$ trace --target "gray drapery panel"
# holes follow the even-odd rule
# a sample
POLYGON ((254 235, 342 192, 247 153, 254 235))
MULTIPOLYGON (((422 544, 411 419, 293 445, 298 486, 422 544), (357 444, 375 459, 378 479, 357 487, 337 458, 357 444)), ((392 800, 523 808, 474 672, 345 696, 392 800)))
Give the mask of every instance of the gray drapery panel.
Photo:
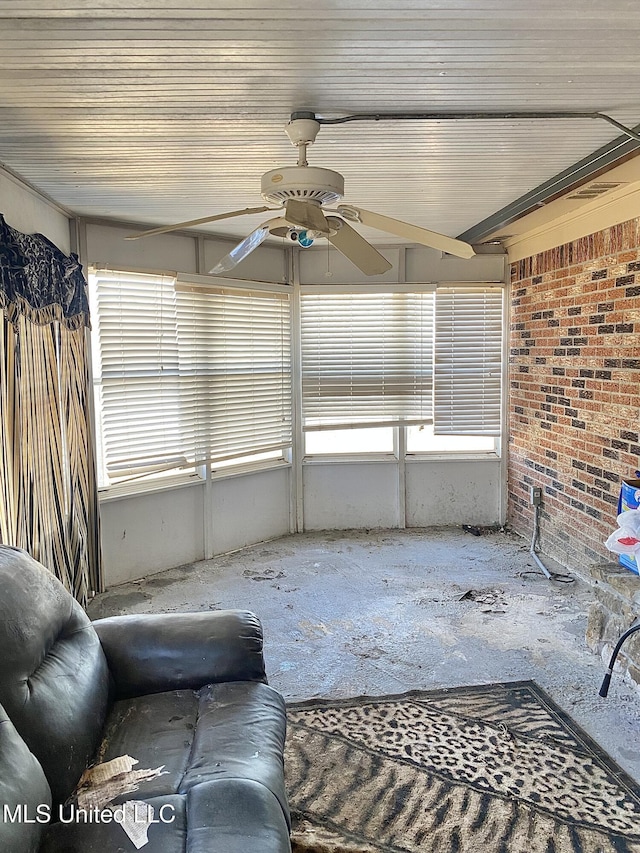
POLYGON ((0 307, 3 311, 0 332, 0 423, 3 438, 0 459, 0 541, 23 548, 50 569, 83 605, 101 586, 101 566, 97 488, 90 413, 90 386, 87 333, 89 318, 86 284, 76 255, 66 256, 43 235, 25 235, 10 227, 0 215, 0 307))

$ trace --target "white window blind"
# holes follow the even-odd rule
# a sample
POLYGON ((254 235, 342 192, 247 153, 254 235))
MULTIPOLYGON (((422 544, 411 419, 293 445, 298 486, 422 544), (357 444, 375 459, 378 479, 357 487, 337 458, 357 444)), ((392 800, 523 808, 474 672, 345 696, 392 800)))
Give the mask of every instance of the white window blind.
POLYGON ((174 277, 98 270, 91 277, 98 311, 94 311, 94 377, 100 432, 99 443, 108 480, 193 466, 204 462, 248 457, 291 445, 290 301, 288 293, 229 288, 210 289, 177 283, 174 277))
POLYGON ((282 291, 254 290, 194 286, 178 283, 176 287, 178 343, 181 384, 181 410, 188 455, 197 460, 221 461, 285 448, 291 445, 292 403, 290 345, 290 295, 282 291))
POLYGON ((301 300, 302 392, 304 425, 307 430, 430 422, 433 416, 432 370, 433 350, 433 293, 379 292, 360 293, 302 293, 301 300))
POLYGON ((98 333, 98 358, 94 358, 93 370, 100 410, 103 455, 108 476, 117 478, 142 472, 174 467, 184 464, 185 458, 180 423, 180 396, 174 282, 170 276, 157 276, 98 270, 94 278, 98 312, 92 322, 98 333))
POLYGON ((458 287, 438 287, 436 294, 434 386, 435 392, 434 435, 499 435, 501 424, 502 322, 502 288, 488 286, 458 287))

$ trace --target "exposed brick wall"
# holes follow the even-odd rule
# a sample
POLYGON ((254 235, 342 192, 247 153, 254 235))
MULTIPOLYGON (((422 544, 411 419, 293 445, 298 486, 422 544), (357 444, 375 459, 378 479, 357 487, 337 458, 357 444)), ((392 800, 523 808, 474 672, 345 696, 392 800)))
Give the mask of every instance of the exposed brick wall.
POLYGON ((515 530, 530 537, 534 515, 529 503, 529 484, 543 487, 540 531, 543 551, 569 567, 583 567, 612 558, 602 544, 615 527, 620 482, 640 467, 640 218, 622 224, 513 264, 512 269, 509 410, 510 418, 508 520, 515 530))

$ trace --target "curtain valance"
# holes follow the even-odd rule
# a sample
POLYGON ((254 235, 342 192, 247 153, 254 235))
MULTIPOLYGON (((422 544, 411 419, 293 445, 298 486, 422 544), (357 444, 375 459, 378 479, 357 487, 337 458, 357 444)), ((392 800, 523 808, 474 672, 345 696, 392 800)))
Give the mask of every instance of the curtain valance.
POLYGON ((89 309, 86 291, 86 284, 78 258, 75 254, 67 256, 42 234, 24 234, 9 226, 0 213, 0 305, 9 321, 14 323, 20 315, 41 326, 58 320, 70 330, 89 325, 89 309))

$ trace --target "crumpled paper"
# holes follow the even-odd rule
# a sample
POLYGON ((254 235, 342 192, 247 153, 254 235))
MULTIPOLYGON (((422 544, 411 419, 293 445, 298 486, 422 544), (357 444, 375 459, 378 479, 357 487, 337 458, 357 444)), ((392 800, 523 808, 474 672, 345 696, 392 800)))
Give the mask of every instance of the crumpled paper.
POLYGON ((115 811, 120 813, 121 819, 116 818, 137 850, 140 849, 148 843, 148 830, 153 821, 154 815, 154 810, 151 805, 142 801, 127 801, 115 811))

